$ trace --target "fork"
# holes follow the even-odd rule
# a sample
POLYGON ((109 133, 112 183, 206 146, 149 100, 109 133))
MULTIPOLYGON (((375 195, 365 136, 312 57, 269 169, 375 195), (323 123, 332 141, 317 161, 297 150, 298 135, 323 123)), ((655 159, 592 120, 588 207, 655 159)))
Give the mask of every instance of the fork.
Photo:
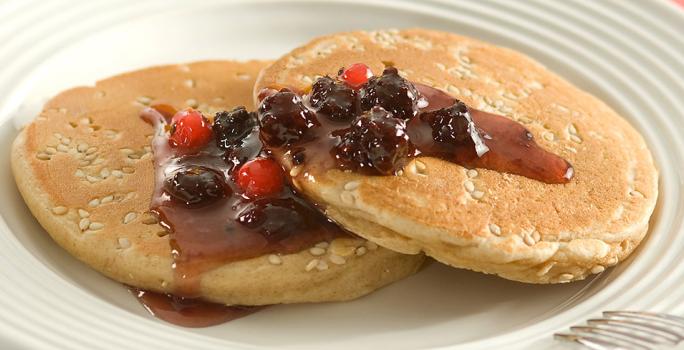
POLYGON ((605 311, 602 318, 588 319, 585 325, 570 327, 570 333, 554 333, 554 339, 573 342, 581 344, 590 349, 601 350, 631 349, 648 350, 664 347, 668 348, 676 346, 684 340, 684 317, 662 313, 638 311, 605 311))

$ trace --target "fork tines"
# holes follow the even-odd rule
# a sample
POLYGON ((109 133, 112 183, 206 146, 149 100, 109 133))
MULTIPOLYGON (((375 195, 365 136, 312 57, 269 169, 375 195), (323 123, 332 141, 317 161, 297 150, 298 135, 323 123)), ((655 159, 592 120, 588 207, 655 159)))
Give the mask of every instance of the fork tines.
POLYGON ((570 328, 571 333, 558 333, 554 334, 555 339, 579 343, 591 349, 601 350, 614 349, 639 349, 648 350, 653 349, 657 346, 675 346, 684 340, 684 317, 676 316, 662 313, 635 311, 607 311, 603 313, 603 318, 589 319, 586 325, 580 326, 574 326, 570 328))

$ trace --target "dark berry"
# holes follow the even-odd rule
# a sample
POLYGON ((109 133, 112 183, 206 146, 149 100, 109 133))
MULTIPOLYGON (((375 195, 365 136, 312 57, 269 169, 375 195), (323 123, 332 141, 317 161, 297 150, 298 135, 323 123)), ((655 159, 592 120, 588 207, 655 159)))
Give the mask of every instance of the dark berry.
POLYGON ((314 214, 311 209, 304 206, 293 199, 288 198, 286 199, 259 199, 254 201, 245 209, 239 215, 237 221, 248 228, 259 231, 262 234, 271 242, 277 242, 292 236, 293 233, 302 232, 310 228, 311 224, 309 216, 314 214))
POLYGON ((259 112, 260 133, 262 139, 267 145, 277 147, 294 144, 303 139, 310 128, 320 125, 317 120, 315 114, 304 105, 300 97, 293 92, 286 90, 281 91, 265 98, 260 105, 258 112, 259 112))
POLYGON ((212 132, 211 125, 207 119, 198 111, 193 109, 188 109, 177 112, 172 119, 172 132, 169 138, 169 144, 173 147, 177 148, 185 152, 190 152, 195 151, 204 146, 209 142, 212 136, 212 132))
POLYGON ((470 116, 467 106, 459 100, 451 106, 430 112, 426 112, 420 115, 421 120, 428 123, 432 130, 433 139, 437 142, 457 146, 475 146, 477 152, 479 156, 485 153, 488 149, 484 143, 482 136, 470 116))
POLYGON ((319 79, 313 84, 310 99, 310 105, 320 113, 326 115, 329 119, 337 121, 347 121, 352 119, 360 113, 360 103, 357 91, 342 83, 336 81, 331 78, 326 76, 319 79))
POLYGON ((370 112, 355 119, 350 128, 341 132, 341 142, 332 151, 333 155, 338 161, 342 168, 385 175, 393 174, 403 166, 404 161, 408 155, 411 148, 406 130, 405 122, 398 118, 394 118, 390 113, 379 107, 375 107, 370 112))
POLYGON ((368 66, 362 63, 355 63, 340 72, 339 78, 352 88, 357 89, 367 82, 369 78, 373 76, 372 72, 368 66))
POLYGON ((390 112, 394 117, 406 120, 416 115, 418 111, 417 105, 419 97, 419 93, 413 84, 399 75, 397 69, 393 67, 389 67, 384 70, 382 75, 370 78, 367 84, 360 90, 361 98, 361 106, 364 111, 369 110, 375 106, 379 106, 390 112))
POLYGON ((229 189, 225 183, 223 175, 218 172, 202 166, 194 166, 189 168, 178 171, 171 177, 166 179, 164 186, 164 190, 170 195, 172 199, 182 203, 191 208, 201 207, 226 196, 229 189))
POLYGON ((281 167, 273 160, 269 158, 256 158, 246 163, 239 169, 236 182, 248 197, 252 198, 266 196, 278 193, 282 191, 284 184, 283 173, 281 167))
POLYGON ((246 110, 245 107, 240 106, 230 111, 224 111, 216 113, 213 126, 213 131, 215 135, 217 146, 224 149, 228 149, 240 145, 243 139, 250 134, 256 124, 256 113, 251 113, 246 110))

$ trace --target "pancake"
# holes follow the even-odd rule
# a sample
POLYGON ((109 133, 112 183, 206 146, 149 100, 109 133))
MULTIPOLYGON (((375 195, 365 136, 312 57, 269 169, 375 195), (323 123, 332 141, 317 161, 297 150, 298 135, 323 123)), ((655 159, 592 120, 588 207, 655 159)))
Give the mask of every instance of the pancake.
MULTIPOLYGON (((173 292, 178 287, 174 277, 169 237, 149 211, 154 184, 154 173, 150 143, 154 129, 140 118, 141 109, 156 100, 178 107, 192 106, 208 113, 250 104, 252 87, 259 70, 268 63, 263 61, 236 62, 226 61, 208 61, 189 64, 154 67, 116 76, 99 82, 93 87, 80 87, 63 92, 49 101, 36 119, 22 130, 13 145, 12 166, 17 184, 30 210, 56 242, 74 256, 110 278, 131 286, 159 292, 173 292)), ((225 264, 201 275, 200 296, 206 300, 227 304, 254 305, 347 300, 355 298, 414 273, 424 261, 422 257, 399 254, 358 238, 340 238, 318 245, 324 248, 285 255, 269 255, 225 264)))
MULTIPOLYGON (((577 88, 531 59, 517 52, 458 35, 421 29, 341 33, 316 39, 288 53, 263 70, 255 85, 255 97, 264 88, 290 87, 305 92, 319 75, 336 76, 339 69, 359 62, 367 64, 377 76, 387 64, 396 67, 400 74, 411 81, 440 89, 474 108, 507 117, 525 126, 541 147, 569 161, 574 166, 575 176, 568 184, 547 184, 525 177, 484 169, 470 169, 435 158, 419 157, 407 164, 400 176, 367 176, 335 169, 294 179, 301 191, 326 208, 327 215, 349 230, 384 247, 407 254, 425 253, 446 264, 530 283, 559 283, 583 279, 623 260, 636 248, 647 232, 649 219, 656 205, 658 173, 644 139, 630 124, 599 99, 577 88)), ((306 173, 306 167, 295 173, 306 173)))

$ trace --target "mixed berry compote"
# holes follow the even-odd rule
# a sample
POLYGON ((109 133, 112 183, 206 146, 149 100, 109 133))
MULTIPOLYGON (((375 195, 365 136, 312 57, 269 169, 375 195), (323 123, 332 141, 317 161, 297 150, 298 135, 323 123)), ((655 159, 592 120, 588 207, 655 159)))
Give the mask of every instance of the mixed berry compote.
POLYGON ((266 148, 288 167, 303 165, 308 175, 331 169, 349 170, 369 175, 396 175, 411 158, 421 156, 436 157, 471 168, 484 168, 523 176, 551 184, 567 183, 573 176, 574 169, 566 160, 541 148, 534 140, 531 133, 520 124, 508 118, 471 108, 442 91, 425 85, 413 83, 400 76, 396 67, 387 67, 380 76, 374 76, 364 64, 355 64, 346 69, 341 69, 336 78, 325 76, 316 80, 307 95, 288 89, 263 89, 259 95, 261 99, 258 111, 262 139, 266 148))

